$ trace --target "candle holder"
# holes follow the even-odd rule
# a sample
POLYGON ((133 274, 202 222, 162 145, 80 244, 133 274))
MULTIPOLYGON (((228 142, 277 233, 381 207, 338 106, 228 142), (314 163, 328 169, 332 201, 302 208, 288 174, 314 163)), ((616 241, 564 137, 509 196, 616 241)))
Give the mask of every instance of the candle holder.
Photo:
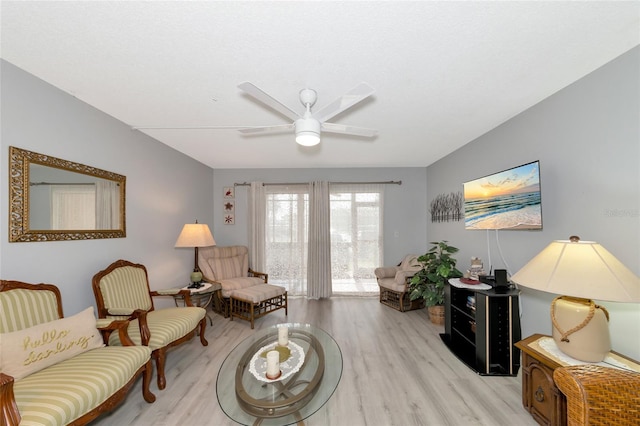
POLYGON ((277 342, 273 342, 265 346, 263 346, 254 354, 249 362, 249 370, 253 375, 257 379, 264 382, 272 382, 286 379, 300 370, 304 362, 305 356, 303 348, 293 341, 289 340, 288 347, 277 346, 277 342), (267 355, 271 352, 275 352, 279 354, 279 359, 276 359, 274 354, 269 367, 267 355), (278 366, 274 363, 279 360, 278 366), (281 374, 277 375, 279 369, 281 374), (275 379, 270 378, 275 376, 275 379))
POLYGON ((280 369, 277 374, 272 376, 268 373, 265 373, 265 377, 270 380, 275 380, 279 378, 282 374, 282 372, 280 369))

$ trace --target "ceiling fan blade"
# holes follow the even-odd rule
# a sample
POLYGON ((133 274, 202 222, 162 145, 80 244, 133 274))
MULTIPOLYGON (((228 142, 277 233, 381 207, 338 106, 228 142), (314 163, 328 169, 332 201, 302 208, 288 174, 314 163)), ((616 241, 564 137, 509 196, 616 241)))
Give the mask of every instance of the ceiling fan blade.
POLYGON ((363 82, 358 85, 331 103, 325 106, 321 109, 313 113, 313 117, 322 123, 330 119, 371 95, 375 92, 375 89, 363 82))
POLYGON ((269 126, 264 126, 246 127, 238 129, 238 131, 244 134, 269 133, 289 131, 293 130, 295 124, 292 123, 288 124, 269 126))
POLYGON ((132 126, 132 130, 225 130, 245 128, 247 126, 208 126, 175 126, 171 127, 165 126, 132 126))
POLYGON ((250 95, 276 111, 293 120, 295 120, 301 117, 300 115, 253 84, 249 82, 243 82, 237 86, 250 95))
POLYGON ((326 123, 322 123, 321 127, 323 131, 331 133, 336 133, 352 135, 367 137, 372 137, 377 136, 378 132, 377 130, 373 129, 359 127, 347 125, 332 123, 328 123, 324 122, 326 123))

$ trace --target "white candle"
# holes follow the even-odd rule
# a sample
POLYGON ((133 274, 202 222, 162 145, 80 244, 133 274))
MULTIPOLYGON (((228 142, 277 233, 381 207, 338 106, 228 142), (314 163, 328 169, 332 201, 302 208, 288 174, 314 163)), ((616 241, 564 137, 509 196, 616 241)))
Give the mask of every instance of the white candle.
POLYGON ((274 379, 278 377, 280 373, 279 356, 279 352, 274 350, 267 352, 267 364, 266 377, 270 379, 274 379))
POLYGON ((281 346, 287 346, 288 342, 288 327, 286 326, 280 326, 278 329, 278 345, 281 346))

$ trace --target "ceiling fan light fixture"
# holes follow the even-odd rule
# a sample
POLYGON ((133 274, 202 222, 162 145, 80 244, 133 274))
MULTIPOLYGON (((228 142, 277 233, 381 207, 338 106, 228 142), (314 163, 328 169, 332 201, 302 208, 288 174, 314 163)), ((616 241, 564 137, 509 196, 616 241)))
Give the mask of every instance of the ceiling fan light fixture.
POLYGON ((268 126, 254 126, 238 129, 242 133, 263 133, 294 129, 297 143, 303 146, 313 146, 320 143, 321 131, 330 133, 350 135, 371 138, 377 135, 377 130, 332 123, 327 121, 370 96, 374 93, 374 89, 366 83, 361 83, 315 113, 310 112, 312 107, 316 102, 318 96, 314 89, 302 89, 299 94, 300 100, 305 109, 303 116, 290 108, 250 82, 242 82, 238 87, 254 98, 267 106, 292 120, 289 124, 268 126))
POLYGON ((303 118, 295 121, 296 142, 303 146, 312 146, 317 145, 320 141, 320 122, 312 118, 303 118))
POLYGON ((318 133, 307 131, 301 131, 296 134, 296 142, 303 146, 313 146, 317 145, 320 141, 320 137, 318 133))

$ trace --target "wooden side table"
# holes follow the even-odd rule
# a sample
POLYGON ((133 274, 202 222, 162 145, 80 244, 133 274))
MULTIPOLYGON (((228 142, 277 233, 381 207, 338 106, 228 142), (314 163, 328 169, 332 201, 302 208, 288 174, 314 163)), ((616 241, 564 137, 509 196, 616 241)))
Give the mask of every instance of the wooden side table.
MULTIPOLYGON (((522 401, 525 408, 540 425, 557 425, 561 426, 567 424, 567 416, 566 399, 556 386, 553 380, 553 373, 555 369, 562 366, 575 365, 583 363, 577 360, 573 362, 568 362, 555 356, 540 346, 540 341, 551 337, 540 334, 535 334, 514 344, 522 351, 522 401)), ((640 371, 640 366, 638 362, 612 351, 610 356, 640 371)))

